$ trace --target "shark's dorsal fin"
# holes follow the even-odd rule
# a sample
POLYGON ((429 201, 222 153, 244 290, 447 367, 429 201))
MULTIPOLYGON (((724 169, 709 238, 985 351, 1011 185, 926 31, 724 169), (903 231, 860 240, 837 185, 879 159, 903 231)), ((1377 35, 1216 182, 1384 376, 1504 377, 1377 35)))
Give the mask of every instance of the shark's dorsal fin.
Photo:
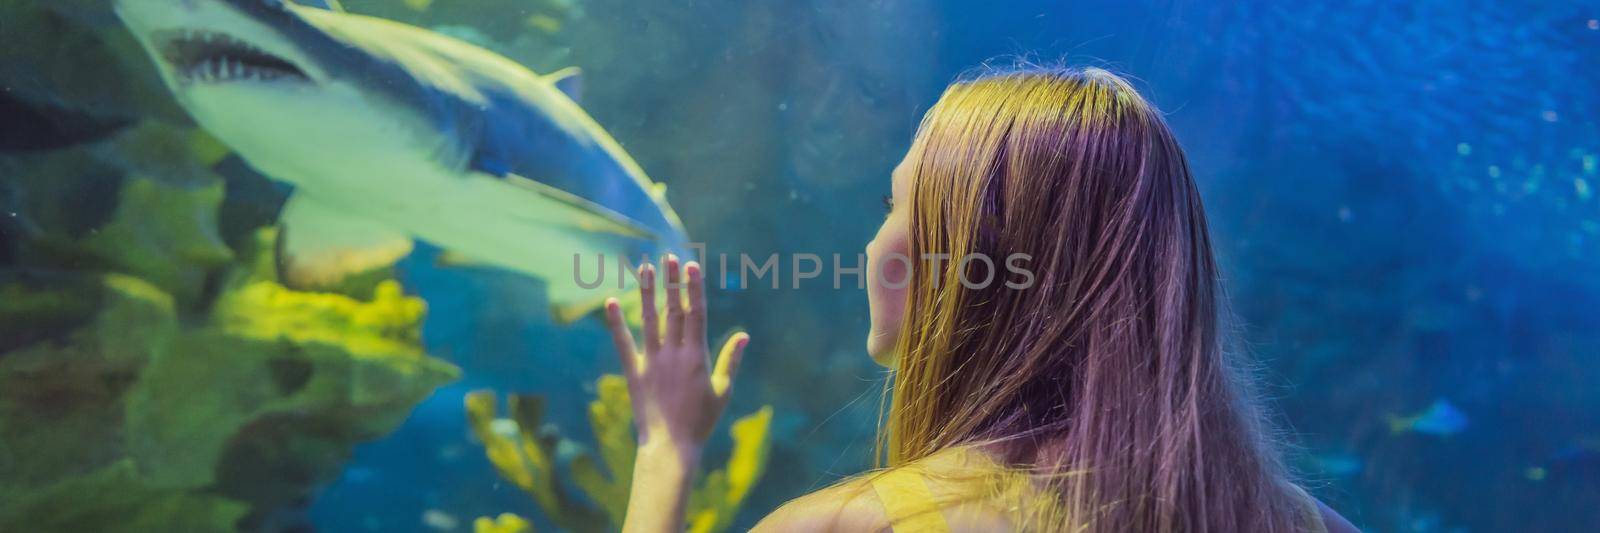
POLYGON ((580 68, 575 66, 565 68, 554 72, 546 76, 558 90, 565 94, 575 102, 581 102, 582 82, 582 73, 580 68))

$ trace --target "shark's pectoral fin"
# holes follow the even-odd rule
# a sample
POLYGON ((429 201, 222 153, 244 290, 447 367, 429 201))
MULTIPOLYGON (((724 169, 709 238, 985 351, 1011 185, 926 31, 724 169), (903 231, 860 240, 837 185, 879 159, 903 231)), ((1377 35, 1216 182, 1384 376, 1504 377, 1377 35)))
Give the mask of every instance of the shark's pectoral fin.
POLYGON ((303 193, 296 193, 290 197, 279 219, 280 230, 277 251, 277 259, 280 275, 288 285, 298 287, 315 287, 332 285, 349 276, 388 266, 411 252, 413 241, 408 235, 367 218, 351 215, 345 211, 327 205, 303 193))
POLYGON ((469 179, 479 180, 479 186, 490 188, 492 194, 512 202, 516 207, 507 211, 514 218, 513 222, 542 226, 568 228, 590 233, 609 234, 633 239, 652 240, 658 238, 653 231, 622 215, 605 207, 557 188, 514 174, 498 177, 485 174, 477 174, 469 179))
POLYGON ((296 3, 301 5, 319 8, 341 13, 345 11, 338 0, 296 0, 296 3))
POLYGON ((582 90, 582 75, 580 67, 569 67, 556 71, 546 76, 559 91, 563 93, 575 102, 581 102, 582 90))

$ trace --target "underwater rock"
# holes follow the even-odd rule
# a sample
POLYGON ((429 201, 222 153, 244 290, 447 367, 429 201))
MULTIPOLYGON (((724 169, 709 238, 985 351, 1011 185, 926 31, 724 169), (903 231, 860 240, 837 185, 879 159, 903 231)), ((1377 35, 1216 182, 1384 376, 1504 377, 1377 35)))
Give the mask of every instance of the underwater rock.
MULTIPOLYGON (((590 421, 601 461, 609 475, 603 473, 587 449, 572 453, 567 468, 571 482, 580 489, 587 502, 566 493, 556 471, 557 445, 568 445, 552 428, 542 429, 542 398, 514 393, 508 397, 510 419, 498 419, 494 392, 476 391, 467 395, 465 401, 469 422, 476 437, 483 443, 486 455, 502 477, 531 494, 549 519, 561 528, 576 531, 608 531, 621 527, 627 507, 636 445, 627 386, 622 375, 603 375, 596 383, 597 397, 589 406, 590 421)), ((745 498, 764 473, 770 446, 771 406, 766 406, 754 413, 735 420, 729 430, 734 443, 726 466, 702 475, 688 499, 687 530, 696 533, 724 532, 731 525, 745 498)), ((502 514, 497 521, 482 516, 473 523, 477 532, 519 531, 527 522, 514 515, 502 514)))

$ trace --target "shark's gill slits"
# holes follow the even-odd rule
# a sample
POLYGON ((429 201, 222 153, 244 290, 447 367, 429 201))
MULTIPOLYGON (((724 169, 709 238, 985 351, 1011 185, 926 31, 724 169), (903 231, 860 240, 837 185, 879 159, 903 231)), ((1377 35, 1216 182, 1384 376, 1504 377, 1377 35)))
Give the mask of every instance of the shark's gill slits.
POLYGON ((309 76, 292 62, 222 33, 203 31, 172 31, 163 36, 162 54, 177 76, 184 82, 217 83, 233 82, 310 81, 309 76))

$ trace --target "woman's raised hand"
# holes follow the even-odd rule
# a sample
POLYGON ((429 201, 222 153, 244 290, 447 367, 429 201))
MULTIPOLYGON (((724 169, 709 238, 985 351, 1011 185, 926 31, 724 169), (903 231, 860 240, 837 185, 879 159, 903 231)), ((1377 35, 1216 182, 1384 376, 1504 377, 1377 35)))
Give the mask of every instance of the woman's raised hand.
POLYGON ((648 263, 639 270, 644 346, 638 347, 623 318, 619 303, 613 298, 605 302, 606 319, 628 383, 641 448, 667 448, 679 454, 691 454, 695 460, 729 400, 732 382, 749 339, 743 332, 731 336, 721 348, 713 366, 708 353, 704 274, 700 265, 692 260, 680 268, 679 258, 669 255, 665 258, 666 283, 664 293, 665 321, 659 318, 656 301, 656 270, 648 263), (686 306, 682 292, 686 286, 688 295, 686 306))

